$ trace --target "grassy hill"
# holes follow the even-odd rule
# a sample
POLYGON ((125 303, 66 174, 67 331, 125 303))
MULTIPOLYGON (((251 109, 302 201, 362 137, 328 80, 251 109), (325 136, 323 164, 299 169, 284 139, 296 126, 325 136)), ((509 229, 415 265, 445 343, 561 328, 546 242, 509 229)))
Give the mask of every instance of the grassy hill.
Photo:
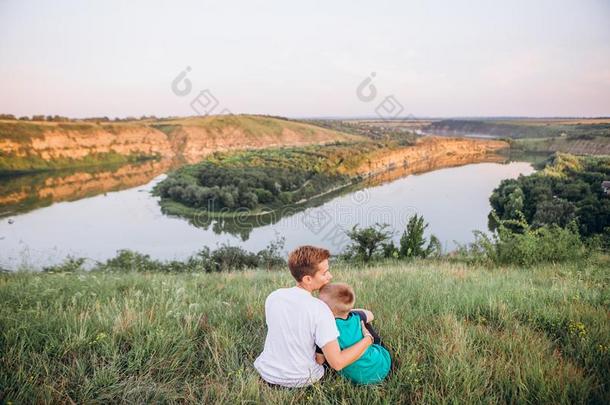
POLYGON ((121 122, 59 122, 0 120, 0 174, 101 165, 110 163, 131 162, 148 158, 183 159, 192 163, 215 151, 238 149, 255 149, 276 146, 289 146, 360 140, 364 138, 339 132, 305 123, 274 117, 242 115, 226 116, 191 117, 171 119, 152 119, 121 122))
POLYGON ((273 289, 294 284, 287 271, 252 271, 208 274, 196 273, 172 274, 127 272, 53 273, 0 274, 0 403, 188 402, 193 403, 462 403, 608 403, 610 399, 610 327, 608 319, 610 300, 608 256, 591 258, 589 262, 528 268, 487 268, 446 261, 387 262, 365 267, 343 264, 331 265, 335 281, 351 282, 357 294, 357 306, 371 309, 377 317, 374 322, 398 363, 396 372, 381 386, 355 387, 332 372, 327 380, 311 388, 294 391, 270 388, 260 381, 251 364, 262 349, 265 335, 264 299, 273 289))

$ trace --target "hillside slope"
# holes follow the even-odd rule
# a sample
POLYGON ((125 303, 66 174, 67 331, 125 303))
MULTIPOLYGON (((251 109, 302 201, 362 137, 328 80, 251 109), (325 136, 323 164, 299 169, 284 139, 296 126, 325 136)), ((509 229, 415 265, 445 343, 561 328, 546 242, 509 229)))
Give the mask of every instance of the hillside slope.
POLYGON ((380 386, 356 387, 331 370, 322 382, 310 389, 288 390, 272 389, 261 381, 252 365, 265 340, 264 297, 277 288, 294 285, 288 270, 217 273, 147 273, 134 266, 125 267, 125 273, 96 271, 81 273, 38 274, 34 273, 0 274, 0 384, 4 401, 19 403, 175 402, 184 403, 350 403, 383 404, 416 403, 434 404, 507 403, 563 404, 576 403, 609 403, 610 364, 608 310, 608 275, 606 262, 543 265, 532 268, 487 268, 443 261, 386 262, 365 267, 332 263, 333 281, 349 282, 356 291, 356 306, 374 311, 374 324, 390 351, 397 370, 380 386))
POLYGON ((0 172, 40 170, 100 164, 108 161, 133 160, 154 157, 173 159, 178 158, 193 163, 212 152, 237 149, 314 144, 360 139, 355 136, 298 122, 277 118, 241 115, 231 116, 192 117, 168 120, 151 120, 113 123, 13 121, 5 120, 0 121, 0 172))

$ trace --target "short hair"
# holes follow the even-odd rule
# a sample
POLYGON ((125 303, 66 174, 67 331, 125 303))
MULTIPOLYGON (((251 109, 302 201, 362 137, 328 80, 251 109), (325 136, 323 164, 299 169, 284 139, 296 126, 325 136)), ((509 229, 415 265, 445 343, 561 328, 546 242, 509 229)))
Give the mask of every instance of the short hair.
POLYGON ((307 275, 312 276, 318 271, 318 264, 319 264, 330 257, 330 252, 326 249, 308 245, 304 245, 297 248, 290 253, 288 259, 288 266, 292 275, 295 279, 298 282, 302 281, 303 277, 307 275))
POLYGON ((330 307, 333 312, 342 314, 350 311, 353 307, 355 303, 355 293, 352 287, 345 283, 329 283, 320 289, 319 298, 325 302, 330 307))

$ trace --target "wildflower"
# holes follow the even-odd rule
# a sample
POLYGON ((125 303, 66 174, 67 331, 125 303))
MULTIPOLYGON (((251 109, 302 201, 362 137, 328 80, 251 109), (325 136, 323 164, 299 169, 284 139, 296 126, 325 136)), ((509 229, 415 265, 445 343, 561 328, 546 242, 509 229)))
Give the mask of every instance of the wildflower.
POLYGON ((570 321, 569 325, 568 326, 568 330, 571 336, 576 336, 582 339, 586 338, 587 334, 586 328, 584 324, 582 322, 578 322, 570 321))

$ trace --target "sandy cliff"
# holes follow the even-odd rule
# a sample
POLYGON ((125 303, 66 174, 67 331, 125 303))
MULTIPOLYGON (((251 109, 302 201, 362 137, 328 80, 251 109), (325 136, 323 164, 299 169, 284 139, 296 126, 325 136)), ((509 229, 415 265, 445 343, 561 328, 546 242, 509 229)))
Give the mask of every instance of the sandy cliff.
POLYGON ((41 161, 50 162, 60 159, 78 160, 93 155, 112 153, 127 156, 157 156, 167 159, 180 158, 192 163, 215 151, 223 151, 235 149, 301 145, 358 139, 353 136, 303 123, 275 118, 252 116, 237 116, 233 117, 200 117, 159 121, 148 121, 125 123, 69 123, 0 121, 0 160, 5 160, 3 167, 10 167, 10 159, 29 159, 33 170, 41 161))
POLYGON ((402 168, 405 169, 405 173, 413 173, 438 168, 470 163, 489 154, 509 147, 508 142, 493 140, 485 140, 458 138, 436 137, 431 136, 419 138, 416 145, 393 150, 381 150, 372 154, 370 158, 355 170, 353 174, 372 176, 402 168))

